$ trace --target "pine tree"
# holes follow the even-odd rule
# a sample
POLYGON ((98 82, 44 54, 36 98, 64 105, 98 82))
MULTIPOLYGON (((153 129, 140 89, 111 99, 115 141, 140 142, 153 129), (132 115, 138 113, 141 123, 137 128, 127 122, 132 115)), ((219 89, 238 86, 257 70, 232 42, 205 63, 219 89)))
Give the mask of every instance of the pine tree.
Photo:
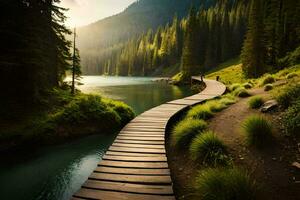
POLYGON ((182 56, 181 70, 184 75, 184 80, 189 80, 192 74, 198 73, 197 72, 198 67, 199 69, 200 64, 198 59, 199 51, 199 42, 198 44, 199 28, 196 14, 196 10, 193 6, 190 11, 186 26, 186 29, 184 39, 184 44, 182 56))
POLYGON ((247 77, 257 77, 263 74, 265 65, 264 61, 265 55, 264 35, 263 16, 263 9, 261 0, 252 0, 250 14, 249 16, 248 29, 241 56, 242 61, 243 65, 243 71, 247 77))

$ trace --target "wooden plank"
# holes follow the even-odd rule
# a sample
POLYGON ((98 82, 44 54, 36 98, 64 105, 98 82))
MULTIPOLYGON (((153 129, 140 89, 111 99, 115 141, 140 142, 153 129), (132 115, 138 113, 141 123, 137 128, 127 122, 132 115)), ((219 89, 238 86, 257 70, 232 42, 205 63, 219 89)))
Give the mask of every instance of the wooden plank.
POLYGON ((145 145, 141 144, 130 144, 118 143, 116 142, 111 145, 113 146, 124 147, 139 148, 144 148, 159 149, 165 149, 165 146, 163 145, 149 145, 143 144, 145 145))
POLYGON ((88 180, 84 183, 83 187, 86 188, 93 189, 110 191, 123 192, 135 193, 142 194, 155 194, 168 195, 172 195, 173 191, 172 186, 168 185, 154 185, 134 184, 129 183, 113 182, 104 181, 92 180, 88 180))
POLYGON ((106 155, 110 155, 125 156, 141 157, 154 157, 165 156, 165 154, 158 154, 142 153, 126 152, 111 151, 107 151, 106 154, 106 155))
POLYGON ((163 141, 148 141, 134 140, 118 139, 117 139, 114 141, 119 143, 134 144, 163 144, 164 146, 165 142, 163 141))
MULTIPOLYGON (((111 161, 103 160, 97 165, 100 166, 118 167, 123 168, 140 168, 157 169, 164 169, 168 168, 168 166, 167 162, 134 162, 116 161, 111 161)), ((120 170, 122 170, 121 168, 120 170)))
POLYGON ((95 170, 95 172, 109 173, 114 174, 124 174, 141 175, 170 175, 170 170, 166 168, 164 169, 155 169, 131 168, 122 168, 120 171, 120 168, 113 167, 109 167, 101 166, 102 167, 97 167, 95 170))
POLYGON ((118 147, 112 146, 108 149, 111 151, 128 152, 143 153, 147 153, 160 154, 165 153, 165 149, 148 149, 136 148, 122 147, 118 147))
POLYGON ((124 128, 123 131, 133 131, 148 132, 155 132, 164 130, 166 129, 158 129, 150 128, 152 129, 148 128, 124 128))
POLYGON ((165 131, 159 131, 151 132, 137 131, 134 130, 130 131, 121 131, 120 134, 152 134, 155 135, 153 134, 160 135, 165 135, 165 131))
POLYGON ((122 156, 118 156, 104 155, 102 159, 104 160, 108 160, 123 161, 138 162, 136 161, 145 162, 167 162, 167 160, 166 156, 156 157, 136 157, 122 156))
POLYGON ((164 137, 158 137, 160 136, 154 137, 138 137, 122 136, 117 136, 117 139, 133 140, 149 141, 164 141, 164 137))
POLYGON ((149 184, 162 185, 171 184, 172 182, 170 176, 166 176, 146 175, 134 175, 118 174, 98 173, 92 173, 90 177, 88 178, 91 180, 100 180, 118 182, 130 183, 149 184))
POLYGON ((126 134, 119 134, 119 136, 123 136, 136 137, 163 137, 166 135, 162 134, 151 134, 151 131, 150 134, 132 134, 134 133, 126 134))
POLYGON ((83 188, 77 192, 74 196, 79 198, 82 197, 90 199, 103 200, 152 200, 156 199, 163 200, 175 200, 174 196, 151 195, 138 194, 119 192, 115 192, 99 190, 87 189, 88 188, 83 188))

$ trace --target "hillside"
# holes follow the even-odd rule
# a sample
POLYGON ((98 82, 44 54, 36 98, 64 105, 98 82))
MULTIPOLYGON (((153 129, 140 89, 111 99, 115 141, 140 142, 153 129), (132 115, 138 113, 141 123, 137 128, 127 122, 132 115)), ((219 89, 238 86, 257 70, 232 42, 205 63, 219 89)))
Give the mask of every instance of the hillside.
POLYGON ((113 52, 119 50, 126 41, 130 38, 141 35, 144 32, 146 32, 150 29, 156 30, 158 26, 163 26, 172 21, 174 15, 177 15, 179 19, 187 15, 191 5, 199 8, 201 4, 206 8, 215 4, 216 0, 139 0, 131 5, 121 13, 104 19, 89 25, 82 27, 78 29, 78 45, 82 59, 83 72, 86 74, 99 74, 103 72, 98 68, 101 63, 99 62, 105 58, 113 52))

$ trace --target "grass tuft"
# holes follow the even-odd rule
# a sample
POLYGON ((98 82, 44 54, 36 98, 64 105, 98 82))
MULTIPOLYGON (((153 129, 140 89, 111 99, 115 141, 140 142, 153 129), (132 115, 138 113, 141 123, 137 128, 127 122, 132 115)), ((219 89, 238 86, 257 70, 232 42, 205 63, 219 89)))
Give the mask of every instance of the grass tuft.
POLYGON ((300 99, 300 83, 295 83, 297 84, 291 84, 286 86, 276 98, 279 103, 283 108, 287 108, 292 105, 298 100, 300 99))
POLYGON ((242 88, 239 88, 237 89, 232 93, 236 96, 241 97, 242 97, 242 98, 251 96, 246 89, 242 88))
POLYGON ((229 87, 230 92, 231 91, 232 92, 240 88, 242 88, 242 85, 237 83, 233 84, 229 87))
POLYGON ((243 87, 246 89, 250 89, 254 86, 250 83, 246 83, 242 85, 244 86, 243 87))
POLYGON ((257 115, 253 115, 248 118, 243 122, 242 127, 246 136, 247 142, 249 145, 253 145, 259 147, 263 147, 265 144, 270 142, 272 137, 272 126, 270 122, 265 118, 261 116, 257 115))
POLYGON ((257 96, 250 98, 250 100, 248 102, 249 107, 253 109, 257 109, 261 107, 264 103, 264 102, 263 98, 259 96, 257 96))
POLYGON ((298 74, 294 72, 289 74, 286 76, 286 79, 291 79, 299 76, 298 75, 298 74))
POLYGON ((273 85, 271 84, 266 84, 264 87, 264 91, 269 91, 273 89, 273 85))
POLYGON ((190 146, 190 154, 192 159, 195 160, 201 160, 204 164, 216 166, 223 165, 227 165, 228 163, 228 158, 227 154, 226 147, 222 141, 216 136, 216 134, 210 131, 206 131, 199 135, 194 138, 190 146))
POLYGON ((210 108, 209 105, 205 104, 201 104, 201 105, 196 106, 191 109, 188 113, 187 116, 188 118, 201 119, 205 120, 209 119, 213 117, 213 113, 210 108))
POLYGON ((218 168, 213 169, 211 168, 199 172, 201 173, 196 177, 196 182, 195 186, 196 190, 196 194, 203 200, 252 200, 257 199, 256 197, 257 191, 257 187, 255 181, 252 181, 248 173, 236 168, 224 168, 226 169, 218 168))
POLYGON ((207 124, 205 121, 198 119, 192 119, 188 118, 179 122, 173 129, 171 136, 171 144, 174 146, 178 146, 183 147, 190 144, 190 143, 195 136, 200 133, 207 129, 207 124))
POLYGON ((286 130, 287 135, 289 135, 300 136, 300 100, 297 100, 299 101, 295 103, 295 105, 289 107, 285 112, 283 118, 283 123, 286 130))
POLYGON ((275 78, 271 75, 267 75, 262 81, 262 85, 271 84, 269 83, 274 83, 275 82, 275 78))

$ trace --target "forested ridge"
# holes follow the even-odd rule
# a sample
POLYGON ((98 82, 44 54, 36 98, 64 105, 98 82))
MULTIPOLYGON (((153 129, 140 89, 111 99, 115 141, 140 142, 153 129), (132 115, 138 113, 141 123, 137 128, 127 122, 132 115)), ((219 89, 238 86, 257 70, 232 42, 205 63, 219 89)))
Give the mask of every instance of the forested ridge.
MULTIPOLYGON (((299 46, 299 14, 299 1, 283 0, 270 0, 266 1, 256 0, 250 1, 236 0, 232 1, 228 0, 221 0, 217 1, 207 1, 203 4, 192 4, 190 1, 185 8, 189 10, 189 14, 185 17, 181 14, 174 13, 173 19, 167 24, 148 29, 141 34, 135 35, 128 39, 124 39, 102 48, 100 46, 92 51, 85 51, 83 60, 84 72, 87 74, 99 74, 129 76, 144 76, 161 73, 167 68, 173 68, 175 72, 181 69, 186 74, 200 74, 215 67, 220 63, 234 57, 241 56, 246 76, 258 76, 269 70, 284 66, 284 63, 280 63, 289 51, 290 53, 299 46)), ((144 8, 153 4, 146 5, 145 1, 140 1, 145 4, 140 3, 144 8)), ((171 7, 177 3, 172 3, 171 7)))
POLYGON ((83 71, 86 74, 102 74, 102 67, 105 63, 105 60, 109 59, 114 52, 119 51, 123 48, 130 39, 137 38, 150 29, 155 30, 160 26, 164 26, 168 23, 172 23, 175 13, 180 20, 187 15, 192 3, 195 7, 200 8, 201 3, 206 9, 216 4, 216 0, 139 0, 132 4, 120 14, 115 15, 78 29, 78 44, 81 52, 83 71))

